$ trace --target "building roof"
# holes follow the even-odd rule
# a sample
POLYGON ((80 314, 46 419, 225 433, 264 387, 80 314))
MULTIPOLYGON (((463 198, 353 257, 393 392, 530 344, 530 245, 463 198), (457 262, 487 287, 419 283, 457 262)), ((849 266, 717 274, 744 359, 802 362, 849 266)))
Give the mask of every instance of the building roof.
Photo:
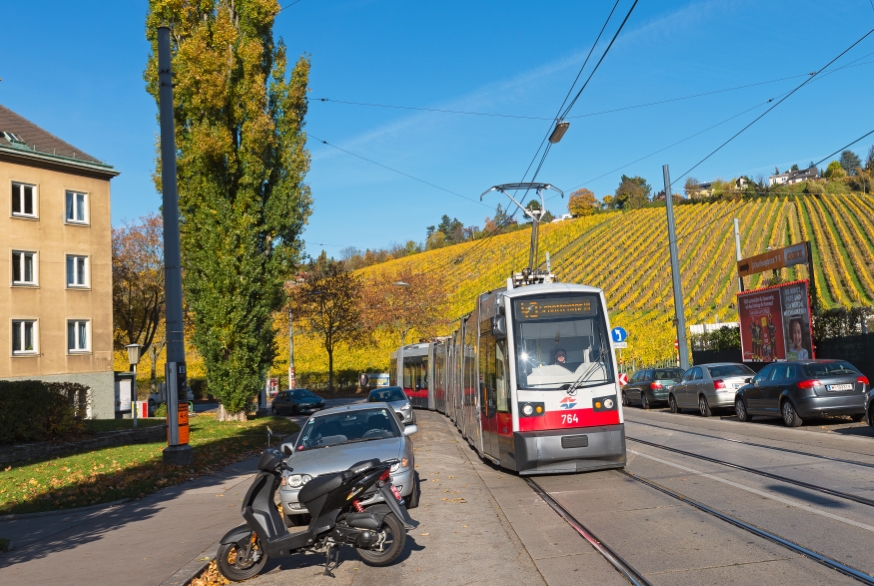
POLYGON ((92 169, 101 169, 114 175, 118 172, 110 171, 112 167, 68 143, 0 104, 0 149, 7 151, 12 148, 20 155, 32 155, 41 159, 49 159, 62 160, 67 164, 80 164, 92 169))

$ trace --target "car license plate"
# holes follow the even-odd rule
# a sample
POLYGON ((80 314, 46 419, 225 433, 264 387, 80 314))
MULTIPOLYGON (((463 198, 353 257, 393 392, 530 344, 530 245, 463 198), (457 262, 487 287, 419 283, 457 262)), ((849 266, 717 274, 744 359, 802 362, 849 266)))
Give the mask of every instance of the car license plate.
POLYGON ((827 391, 842 391, 853 390, 854 385, 850 384, 836 384, 832 385, 827 385, 827 391))
POLYGON ((734 389, 737 389, 744 385, 742 384, 744 383, 734 383, 733 385, 734 389))

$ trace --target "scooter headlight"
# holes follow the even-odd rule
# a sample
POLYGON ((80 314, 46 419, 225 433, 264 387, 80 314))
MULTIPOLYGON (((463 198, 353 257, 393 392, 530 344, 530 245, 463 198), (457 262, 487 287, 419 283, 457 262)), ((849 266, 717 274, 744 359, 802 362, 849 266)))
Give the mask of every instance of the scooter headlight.
POLYGON ((311 480, 312 480, 312 476, 305 474, 302 475, 298 474, 294 474, 287 477, 287 484, 293 488, 298 488, 302 486, 311 480))

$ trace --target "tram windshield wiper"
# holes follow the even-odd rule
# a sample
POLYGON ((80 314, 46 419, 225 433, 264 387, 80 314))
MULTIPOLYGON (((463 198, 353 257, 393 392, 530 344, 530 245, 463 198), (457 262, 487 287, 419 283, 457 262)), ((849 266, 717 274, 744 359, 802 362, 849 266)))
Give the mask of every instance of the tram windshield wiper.
POLYGON ((606 351, 607 351, 603 345, 599 348, 599 356, 596 362, 595 362, 571 384, 568 386, 562 385, 561 390, 571 391, 582 387, 582 383, 588 381, 589 377, 594 373, 597 366, 601 364, 606 372, 607 366, 605 355, 606 351))

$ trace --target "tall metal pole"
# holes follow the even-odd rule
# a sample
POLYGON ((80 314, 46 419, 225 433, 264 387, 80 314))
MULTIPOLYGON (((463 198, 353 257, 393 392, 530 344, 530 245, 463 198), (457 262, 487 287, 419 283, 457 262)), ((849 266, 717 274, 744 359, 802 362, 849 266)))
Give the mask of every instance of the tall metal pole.
POLYGON ((291 305, 289 304, 288 312, 289 332, 289 365, 288 369, 289 385, 289 389, 295 389, 295 372, 293 346, 293 326, 291 305))
MULTIPOLYGON (((740 238, 739 222, 738 218, 734 218, 734 231, 736 254, 736 260, 739 261, 742 259, 742 254, 740 238)), ((744 289, 743 279, 739 274, 738 279, 738 291, 743 293, 744 289)))
POLYGON ((403 363, 403 355, 405 339, 405 334, 406 332, 403 328, 401 331, 401 345, 398 352, 397 367, 398 386, 404 389, 404 383, 403 376, 404 372, 403 363))
POLYGON ((665 197, 667 213, 669 244, 675 309, 679 358, 681 369, 689 369, 689 361, 685 323, 681 277, 679 268, 675 226, 673 211, 673 205, 670 182, 669 165, 663 165, 663 173, 665 189, 665 197))
POLYGON ((159 102, 160 110, 162 177, 162 201, 166 311, 165 321, 166 325, 167 361, 165 372, 168 392, 168 404, 169 444, 163 453, 163 462, 186 466, 192 464, 193 452, 187 441, 187 433, 180 438, 179 428, 181 423, 187 430, 188 418, 186 384, 186 368, 184 344, 179 220, 173 95, 170 38, 170 28, 158 27, 159 102))

